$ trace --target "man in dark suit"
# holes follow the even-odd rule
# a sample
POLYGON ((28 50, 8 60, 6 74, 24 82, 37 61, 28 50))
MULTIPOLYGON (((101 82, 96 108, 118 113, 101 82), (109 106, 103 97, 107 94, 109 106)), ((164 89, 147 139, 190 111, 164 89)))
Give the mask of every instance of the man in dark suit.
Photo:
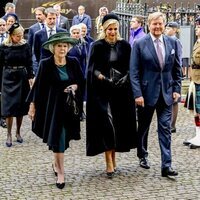
POLYGON ((161 173, 163 177, 173 176, 177 176, 179 173, 172 169, 171 165, 172 161, 171 156, 171 124, 172 106, 173 102, 177 101, 180 96, 181 86, 181 69, 177 47, 177 42, 168 36, 163 35, 165 24, 165 17, 161 12, 156 12, 149 15, 148 22, 150 33, 135 42, 132 49, 130 64, 130 78, 134 95, 135 101, 138 107, 138 148, 137 155, 140 160, 140 166, 146 169, 150 168, 148 160, 147 143, 147 139, 150 126, 155 109, 157 113, 158 129, 157 127, 160 148, 161 150, 161 173))
POLYGON ((57 12, 56 26, 67 30, 69 33, 70 26, 68 18, 62 15, 61 14, 61 8, 60 4, 55 4, 53 7, 57 12))
POLYGON ((85 14, 85 7, 81 5, 78 7, 78 15, 76 15, 74 16, 72 21, 72 25, 77 25, 81 23, 82 23, 86 24, 87 28, 87 35, 90 35, 91 30, 92 26, 92 24, 91 17, 89 15, 85 14))
MULTIPOLYGON (((29 28, 28 37, 28 43, 33 51, 33 42, 34 34, 38 31, 44 28, 45 26, 45 8, 43 7, 38 7, 36 8, 35 9, 35 16, 37 21, 38 22, 34 24, 29 28)), ((35 73, 37 72, 38 64, 35 57, 34 52, 33 53, 33 69, 35 73)))
POLYGON ((39 63, 40 60, 44 58, 46 58, 52 55, 51 52, 43 48, 42 49, 42 44, 47 41, 50 36, 58 32, 66 32, 67 35, 67 33, 65 29, 63 29, 56 27, 56 21, 57 13, 55 9, 51 8, 48 8, 45 10, 46 22, 45 28, 35 33, 34 36, 33 45, 34 53, 36 57, 36 61, 39 63))
POLYGON ((2 19, 6 20, 8 14, 13 14, 14 13, 15 14, 16 7, 14 3, 8 2, 7 4, 6 2, 5 9, 5 15, 2 17, 0 18, 4 18, 2 19))

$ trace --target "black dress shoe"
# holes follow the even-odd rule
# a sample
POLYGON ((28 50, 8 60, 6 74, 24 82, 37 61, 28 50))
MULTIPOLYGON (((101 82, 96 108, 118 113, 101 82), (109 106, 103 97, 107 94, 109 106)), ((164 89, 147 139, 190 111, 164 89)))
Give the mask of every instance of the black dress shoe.
POLYGON ((200 146, 192 144, 189 144, 189 148, 192 149, 200 148, 200 146))
POLYGON ((140 163, 140 167, 147 169, 151 168, 150 167, 148 159, 145 157, 143 158, 141 158, 139 162, 140 163))
POLYGON ((184 141, 183 144, 187 146, 191 144, 190 142, 186 141, 184 141))
POLYGON ((176 128, 171 128, 171 133, 175 133, 176 132, 176 128))
POLYGON ((63 189, 65 186, 65 182, 61 183, 57 183, 56 181, 56 185, 58 189, 63 189))
POLYGON ((161 175, 162 173, 162 177, 167 177, 170 176, 168 177, 173 176, 177 176, 178 174, 178 172, 174 170, 170 167, 166 167, 168 168, 163 168, 162 171, 161 175))

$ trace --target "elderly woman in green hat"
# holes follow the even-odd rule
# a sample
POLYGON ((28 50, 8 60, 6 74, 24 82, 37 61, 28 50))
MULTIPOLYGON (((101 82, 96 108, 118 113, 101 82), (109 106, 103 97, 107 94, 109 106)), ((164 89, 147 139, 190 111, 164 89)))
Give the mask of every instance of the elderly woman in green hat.
POLYGON ((30 103, 29 116, 33 122, 32 127, 32 131, 38 136, 43 139, 43 142, 49 146, 49 150, 52 150, 54 154, 54 161, 52 165, 54 173, 57 177, 56 186, 60 189, 64 188, 65 184, 64 175, 64 151, 69 147, 69 143, 71 139, 80 140, 80 117, 78 112, 82 97, 83 75, 78 61, 72 57, 66 56, 70 48, 77 43, 78 40, 68 37, 66 33, 58 33, 51 36, 43 45, 44 48, 50 50, 53 54, 51 57, 41 60, 37 76, 36 77, 35 82, 29 95, 28 100, 30 103), (66 102, 68 95, 71 92, 76 100, 76 113, 71 110, 69 105, 66 102))

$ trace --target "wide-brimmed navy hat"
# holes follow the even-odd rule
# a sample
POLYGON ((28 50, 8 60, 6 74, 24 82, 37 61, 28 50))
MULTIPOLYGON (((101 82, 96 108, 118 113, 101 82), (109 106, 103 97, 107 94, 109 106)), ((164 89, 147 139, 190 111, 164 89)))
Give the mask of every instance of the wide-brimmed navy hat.
POLYGON ((68 43, 72 45, 72 46, 78 43, 80 41, 77 39, 69 37, 69 34, 65 32, 60 32, 55 34, 54 34, 48 38, 48 40, 44 43, 43 43, 42 47, 48 50, 49 50, 49 45, 51 44, 55 45, 53 44, 62 43, 68 43))
POLYGON ((105 15, 102 20, 102 26, 107 20, 111 19, 114 19, 118 21, 119 21, 119 19, 117 15, 113 13, 108 13, 110 14, 105 15))

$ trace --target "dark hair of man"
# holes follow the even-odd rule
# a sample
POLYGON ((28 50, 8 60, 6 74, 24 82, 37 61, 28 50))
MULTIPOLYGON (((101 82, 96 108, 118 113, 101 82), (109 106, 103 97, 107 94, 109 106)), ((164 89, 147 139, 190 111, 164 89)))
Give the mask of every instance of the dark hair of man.
POLYGON ((141 24, 142 27, 144 23, 144 17, 141 15, 135 15, 131 18, 135 18, 137 21, 137 22, 141 24))
POLYGON ((45 13, 45 8, 43 7, 37 7, 36 9, 35 7, 34 13, 37 11, 41 11, 44 15, 45 13))

